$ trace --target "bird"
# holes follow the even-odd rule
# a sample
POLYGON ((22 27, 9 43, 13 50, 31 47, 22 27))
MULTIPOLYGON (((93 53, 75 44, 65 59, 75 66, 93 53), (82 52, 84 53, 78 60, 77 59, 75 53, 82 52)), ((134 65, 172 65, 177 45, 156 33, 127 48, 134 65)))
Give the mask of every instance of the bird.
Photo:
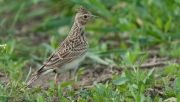
POLYGON ((69 78, 71 78, 71 72, 74 68, 74 74, 79 65, 79 63, 83 61, 85 57, 85 55, 89 47, 89 45, 85 35, 85 27, 87 23, 93 19, 99 17, 94 15, 85 8, 86 7, 80 6, 75 16, 74 23, 72 26, 68 35, 65 39, 57 48, 47 59, 42 65, 36 72, 32 74, 33 77, 28 81, 26 86, 24 87, 26 88, 28 87, 39 78, 51 72, 55 72, 55 78, 54 76, 55 85, 58 86, 58 76, 62 73, 69 71, 69 78))

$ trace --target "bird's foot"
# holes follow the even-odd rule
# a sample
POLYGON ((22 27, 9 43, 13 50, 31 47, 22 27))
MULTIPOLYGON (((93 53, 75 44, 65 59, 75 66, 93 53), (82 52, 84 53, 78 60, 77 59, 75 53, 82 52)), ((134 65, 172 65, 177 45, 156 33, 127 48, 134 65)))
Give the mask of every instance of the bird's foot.
POLYGON ((75 80, 71 80, 73 87, 74 85, 75 90, 80 90, 80 87, 73 81, 75 80))

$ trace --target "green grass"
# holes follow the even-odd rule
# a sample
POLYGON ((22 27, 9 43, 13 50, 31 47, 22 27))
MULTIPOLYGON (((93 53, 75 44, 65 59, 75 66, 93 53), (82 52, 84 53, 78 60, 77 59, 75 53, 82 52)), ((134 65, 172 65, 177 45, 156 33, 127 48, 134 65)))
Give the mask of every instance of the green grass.
POLYGON ((20 0, 16 1, 10 0, 1 0, 0 3, 0 101, 5 102, 19 101, 36 102, 53 101, 54 97, 63 102, 75 101, 82 102, 92 101, 93 102, 130 102, 134 101, 139 102, 160 102, 174 96, 177 100, 180 100, 180 63, 179 65, 180 53, 180 28, 180 2, 177 0, 111 0, 111 2, 107 0, 68 0, 20 0), (77 78, 81 77, 81 73, 88 67, 94 68, 95 65, 99 65, 106 66, 106 68, 113 67, 118 70, 122 65, 124 68, 119 76, 112 72, 113 81, 108 81, 104 83, 93 82, 94 87, 76 91, 73 88, 71 82, 62 82, 60 86, 57 89, 52 81, 49 82, 50 88, 46 90, 41 89, 38 87, 31 90, 27 89, 23 89, 29 76, 30 72, 34 71, 34 67, 40 67, 43 62, 54 51, 67 35, 73 23, 75 14, 79 5, 83 5, 94 14, 99 16, 99 18, 89 23, 86 28, 86 33, 90 47, 88 51, 86 60, 83 63, 84 70, 80 70, 76 76, 76 82, 81 81, 77 78), (162 62, 166 64, 165 66, 152 67, 151 69, 141 69, 140 66, 149 63, 145 61, 154 57, 161 58, 167 57, 168 61, 162 62), (158 90, 154 87, 157 85, 164 87, 153 94, 146 89, 151 89, 158 90), (153 49, 158 53, 152 54, 147 51, 152 51, 153 49))

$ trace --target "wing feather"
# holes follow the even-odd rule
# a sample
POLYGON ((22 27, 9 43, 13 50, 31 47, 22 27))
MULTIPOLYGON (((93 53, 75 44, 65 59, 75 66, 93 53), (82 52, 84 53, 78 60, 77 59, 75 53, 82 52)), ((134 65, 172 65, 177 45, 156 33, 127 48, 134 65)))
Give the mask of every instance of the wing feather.
POLYGON ((88 44, 86 42, 82 43, 83 42, 76 43, 78 42, 74 43, 76 42, 71 43, 73 42, 69 42, 69 40, 65 40, 56 50, 45 62, 43 65, 36 73, 39 73, 44 72, 50 69, 53 69, 61 66, 74 60, 79 57, 80 57, 84 54, 85 54, 88 48, 88 44))

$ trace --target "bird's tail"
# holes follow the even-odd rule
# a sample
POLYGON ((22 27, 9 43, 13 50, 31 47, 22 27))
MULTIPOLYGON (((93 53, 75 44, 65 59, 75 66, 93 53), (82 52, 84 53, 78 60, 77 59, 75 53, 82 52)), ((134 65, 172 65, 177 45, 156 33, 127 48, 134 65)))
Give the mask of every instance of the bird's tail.
POLYGON ((41 76, 37 74, 38 75, 36 75, 30 79, 25 87, 26 88, 29 86, 36 80, 41 76))
POLYGON ((35 76, 30 79, 25 87, 26 88, 29 86, 40 77, 48 73, 53 71, 55 69, 48 69, 50 70, 43 71, 39 72, 41 71, 38 72, 38 71, 33 74, 35 76))

